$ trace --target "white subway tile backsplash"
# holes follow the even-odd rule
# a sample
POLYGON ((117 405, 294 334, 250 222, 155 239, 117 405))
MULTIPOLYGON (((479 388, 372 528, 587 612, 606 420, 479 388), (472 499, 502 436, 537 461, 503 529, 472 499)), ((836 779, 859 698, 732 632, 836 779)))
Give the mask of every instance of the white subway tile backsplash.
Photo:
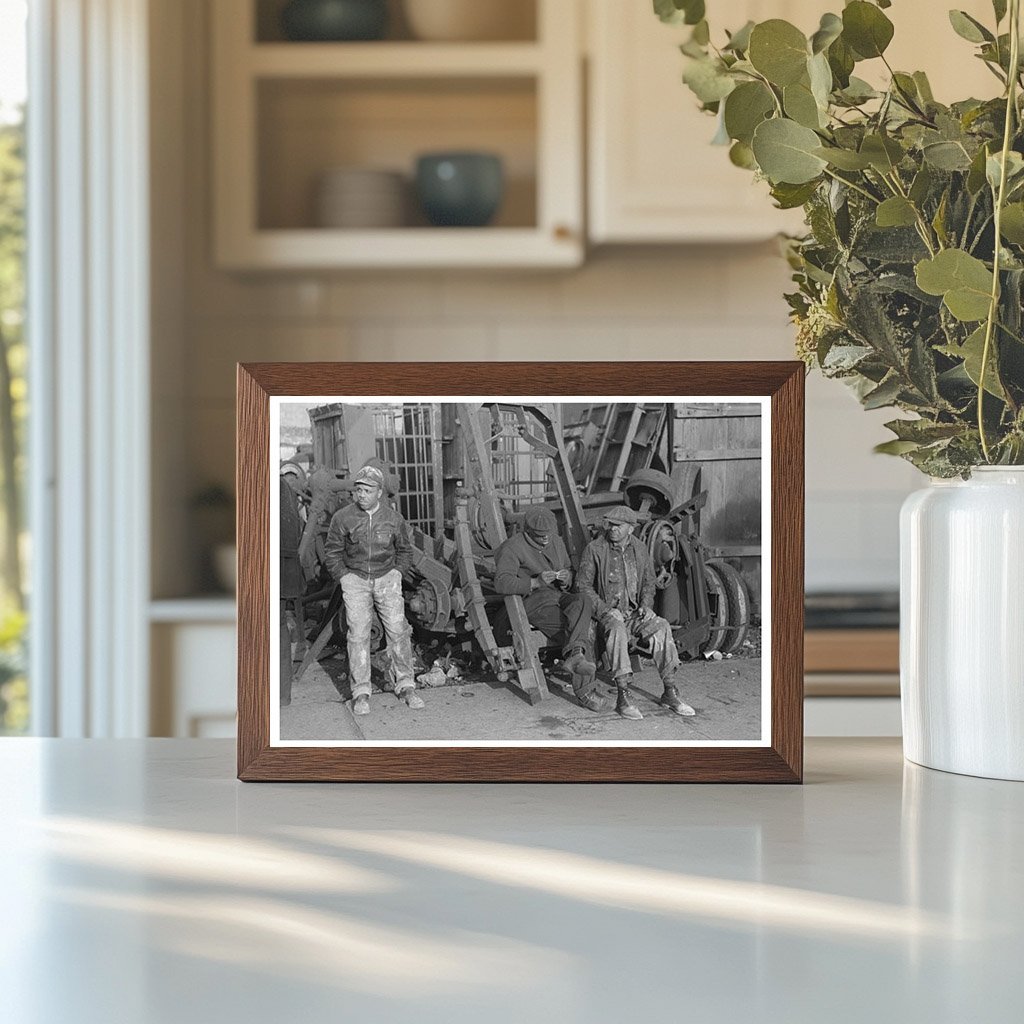
POLYGON ((599 316, 618 320, 647 319, 654 317, 677 317, 683 320, 701 319, 715 321, 729 314, 723 309, 725 293, 722 263, 706 260, 698 250, 682 255, 658 250, 617 257, 600 255, 580 269, 559 278, 563 315, 574 317, 599 316))
POLYGON ((442 292, 444 280, 443 275, 411 272, 407 274, 356 274, 344 279, 334 279, 326 287, 327 294, 326 311, 330 318, 340 320, 408 319, 414 322, 425 318, 436 319, 443 314, 442 292))
POLYGON ((563 277, 557 273, 523 273, 511 271, 504 275, 449 272, 443 276, 438 291, 444 317, 453 320, 467 318, 506 323, 523 319, 556 319, 561 312, 560 283, 563 277))

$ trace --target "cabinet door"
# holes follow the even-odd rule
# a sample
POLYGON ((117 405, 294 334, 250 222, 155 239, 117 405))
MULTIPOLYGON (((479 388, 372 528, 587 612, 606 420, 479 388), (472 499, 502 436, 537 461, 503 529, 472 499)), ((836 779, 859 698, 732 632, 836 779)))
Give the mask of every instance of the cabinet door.
MULTIPOLYGON (((726 148, 709 145, 717 127, 714 119, 699 112, 696 101, 680 80, 684 62, 678 48, 690 29, 660 24, 648 0, 587 0, 590 32, 589 65, 589 231, 592 242, 691 242, 766 238, 780 231, 797 232, 803 228, 800 211, 777 211, 768 197, 766 185, 730 163, 726 148)), ((973 46, 954 34, 945 7, 928 0, 901 0, 885 12, 895 22, 896 34, 887 56, 896 69, 927 71, 937 98, 946 102, 971 96, 997 96, 999 84, 973 55, 973 46)), ((708 0, 708 15, 714 39, 722 39, 723 28, 737 29, 748 19, 786 18, 810 35, 825 10, 841 11, 843 3, 824 0, 708 0)), ((956 4, 989 26, 993 22, 991 0, 965 0, 956 4)), ((857 74, 877 85, 889 78, 881 61, 861 62, 857 74)))
MULTIPOLYGON (((730 164, 727 147, 710 145, 716 130, 715 119, 699 111, 696 100, 680 80, 685 61, 677 46, 688 37, 689 27, 664 25, 655 17, 650 0, 588 0, 590 33, 589 76, 589 232, 593 242, 700 242, 763 239, 782 231, 799 231, 803 222, 799 211, 777 211, 772 204, 765 182, 754 182, 751 174, 730 164)), ((724 28, 737 29, 749 19, 788 17, 807 32, 827 5, 827 0, 734 0, 718 3, 708 3, 713 38, 721 38, 724 28)))

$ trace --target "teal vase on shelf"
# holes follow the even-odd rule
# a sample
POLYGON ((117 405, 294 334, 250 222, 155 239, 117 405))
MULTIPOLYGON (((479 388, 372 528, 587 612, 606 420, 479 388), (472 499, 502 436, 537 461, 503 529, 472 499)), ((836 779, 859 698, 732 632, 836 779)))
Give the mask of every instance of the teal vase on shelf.
POLYGON ((294 41, 370 41, 382 38, 387 28, 388 14, 386 0, 291 0, 281 12, 281 23, 285 38, 294 41))

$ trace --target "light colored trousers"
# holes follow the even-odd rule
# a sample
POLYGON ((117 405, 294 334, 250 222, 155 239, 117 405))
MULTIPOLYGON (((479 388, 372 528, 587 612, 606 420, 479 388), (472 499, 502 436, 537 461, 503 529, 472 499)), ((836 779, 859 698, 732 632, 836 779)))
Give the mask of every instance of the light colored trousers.
MULTIPOLYGON (((632 672, 629 646, 631 638, 641 639, 641 630, 646 633, 650 619, 641 619, 639 615, 634 614, 623 621, 607 612, 600 620, 605 645, 604 658, 615 679, 632 672)), ((680 663, 677 649, 669 623, 665 619, 655 616, 654 621, 657 627, 647 639, 651 646, 651 656, 663 683, 669 684, 680 663)))
POLYGON ((346 573, 340 580, 346 615, 348 657, 352 696, 371 695, 370 641, 373 612, 375 605, 384 628, 391 665, 391 675, 396 693, 415 686, 410 626, 406 619, 401 574, 397 568, 376 579, 367 580, 354 573, 346 573))

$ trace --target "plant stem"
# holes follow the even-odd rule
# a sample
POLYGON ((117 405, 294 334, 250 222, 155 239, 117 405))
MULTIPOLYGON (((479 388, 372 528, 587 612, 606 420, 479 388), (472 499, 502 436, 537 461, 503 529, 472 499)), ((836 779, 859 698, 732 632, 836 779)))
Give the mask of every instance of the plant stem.
POLYGON ((837 175, 826 167, 823 171, 826 175, 866 197, 877 206, 880 200, 860 186, 837 175))
POLYGON ((991 349, 992 339, 998 311, 1001 246, 1001 218, 1005 198, 1008 157, 1011 146, 1013 124, 1016 112, 1016 91, 1018 83, 1019 55, 1019 24, 1020 0, 1010 0, 1010 20, 1009 24, 1010 46, 1010 71, 1007 82, 1006 109, 998 190, 995 198, 993 271, 989 310, 985 328, 985 334, 978 385, 978 415, 979 435, 985 460, 991 464, 991 454, 984 422, 984 400, 986 375, 991 349))
MULTIPOLYGON (((930 228, 922 213, 913 202, 911 202, 898 176, 898 172, 894 168, 891 175, 882 175, 883 180, 887 181, 897 194, 908 202, 912 208, 917 222, 916 228, 919 235, 932 257, 936 256, 936 251, 932 243, 930 228)), ((936 237, 935 242, 941 247, 941 241, 936 237)))

